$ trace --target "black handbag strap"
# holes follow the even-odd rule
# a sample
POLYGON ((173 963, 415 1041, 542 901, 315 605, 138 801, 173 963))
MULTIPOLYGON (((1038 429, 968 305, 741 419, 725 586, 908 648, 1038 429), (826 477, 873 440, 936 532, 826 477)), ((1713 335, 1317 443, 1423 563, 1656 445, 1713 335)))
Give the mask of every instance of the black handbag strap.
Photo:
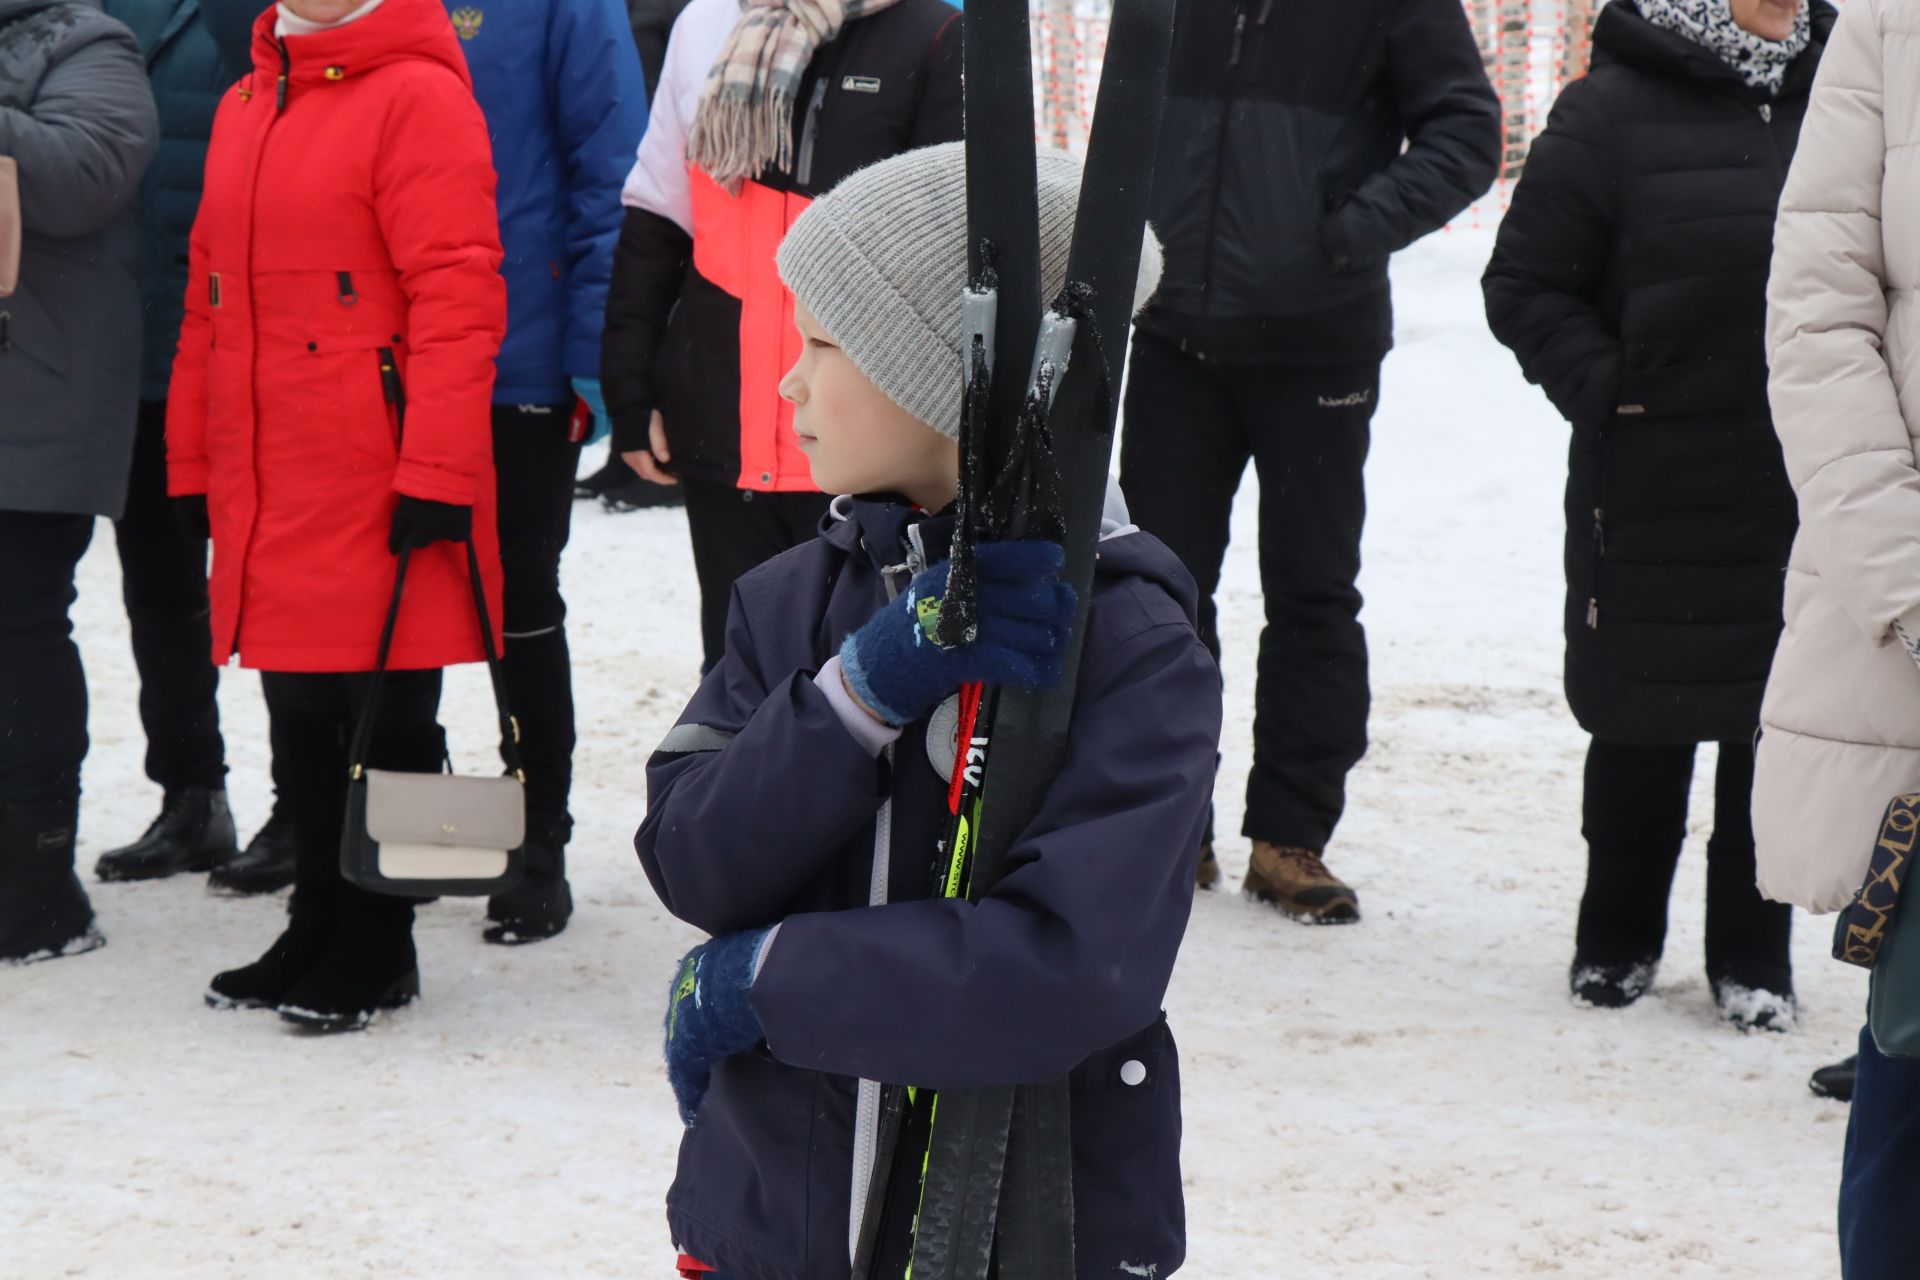
MULTIPOLYGON (((524 785, 526 780, 519 749, 520 731, 517 719, 511 713, 504 673, 494 641, 477 552, 471 537, 464 540, 469 578, 499 721, 502 757, 510 774, 524 785)), ((350 777, 357 780, 363 777, 388 664, 412 548, 403 546, 398 554, 394 586, 380 637, 375 667, 350 749, 350 777)))

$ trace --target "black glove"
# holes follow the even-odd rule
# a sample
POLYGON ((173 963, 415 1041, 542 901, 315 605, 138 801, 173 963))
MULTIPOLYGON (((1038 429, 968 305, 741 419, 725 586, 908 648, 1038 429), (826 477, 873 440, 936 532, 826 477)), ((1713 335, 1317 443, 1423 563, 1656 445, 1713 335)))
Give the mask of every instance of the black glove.
POLYGON ((206 494, 192 494, 173 498, 173 511, 181 531, 191 540, 203 543, 210 539, 210 521, 206 494))
POLYGON ((404 548, 419 549, 440 542, 461 542, 469 539, 472 531, 472 509, 470 505, 457 505, 400 495, 391 524, 389 550, 396 555, 404 548))

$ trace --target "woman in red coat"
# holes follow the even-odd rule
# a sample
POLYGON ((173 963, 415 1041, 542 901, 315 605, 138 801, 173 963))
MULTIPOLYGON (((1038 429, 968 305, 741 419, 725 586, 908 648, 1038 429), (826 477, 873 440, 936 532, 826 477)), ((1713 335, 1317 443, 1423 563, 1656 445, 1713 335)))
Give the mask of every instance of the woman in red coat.
POLYGON ((216 116, 202 202, 192 239, 187 312, 172 380, 167 428, 169 489, 210 525, 213 659, 262 669, 278 755, 296 779, 289 801, 300 851, 289 928, 258 963, 216 976, 207 999, 218 1007, 273 1007, 293 1021, 329 1028, 355 1028, 418 994, 411 901, 358 890, 337 872, 350 736, 368 684, 400 547, 414 547, 371 759, 385 769, 437 771, 445 754, 437 717, 441 667, 484 657, 462 545, 470 531, 480 555, 492 619, 501 618, 489 420, 493 365, 506 320, 489 141, 452 26, 436 0, 289 0, 262 14, 254 28, 254 70, 225 97, 216 116))

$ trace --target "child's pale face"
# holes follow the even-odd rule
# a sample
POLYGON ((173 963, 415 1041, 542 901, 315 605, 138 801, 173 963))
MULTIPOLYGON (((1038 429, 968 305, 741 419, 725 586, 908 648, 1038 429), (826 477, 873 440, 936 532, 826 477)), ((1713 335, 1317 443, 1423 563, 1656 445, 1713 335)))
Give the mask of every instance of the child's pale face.
POLYGON ((818 488, 830 494, 896 493, 932 512, 945 507, 956 496, 958 480, 958 450, 955 444, 891 400, 854 363, 803 305, 795 303, 795 323, 803 339, 802 355, 780 383, 780 395, 795 406, 794 427, 818 488))

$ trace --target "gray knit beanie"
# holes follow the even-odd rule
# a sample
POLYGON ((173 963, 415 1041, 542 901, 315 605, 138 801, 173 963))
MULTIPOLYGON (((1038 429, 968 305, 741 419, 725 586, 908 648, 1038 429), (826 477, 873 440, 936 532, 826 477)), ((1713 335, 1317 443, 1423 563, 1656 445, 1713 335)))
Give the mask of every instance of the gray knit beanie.
MULTIPOLYGON (((783 281, 867 377, 900 406, 950 439, 958 437, 961 408, 963 336, 961 298, 967 279, 964 143, 950 143, 909 151, 852 174, 812 204, 792 226, 779 249, 776 262, 783 281)), ((1044 302, 1063 286, 1083 166, 1066 152, 1041 147, 1037 155, 1039 224, 1044 302)), ((1133 311, 1143 307, 1160 280, 1163 254, 1150 228, 1146 233, 1133 311)))

